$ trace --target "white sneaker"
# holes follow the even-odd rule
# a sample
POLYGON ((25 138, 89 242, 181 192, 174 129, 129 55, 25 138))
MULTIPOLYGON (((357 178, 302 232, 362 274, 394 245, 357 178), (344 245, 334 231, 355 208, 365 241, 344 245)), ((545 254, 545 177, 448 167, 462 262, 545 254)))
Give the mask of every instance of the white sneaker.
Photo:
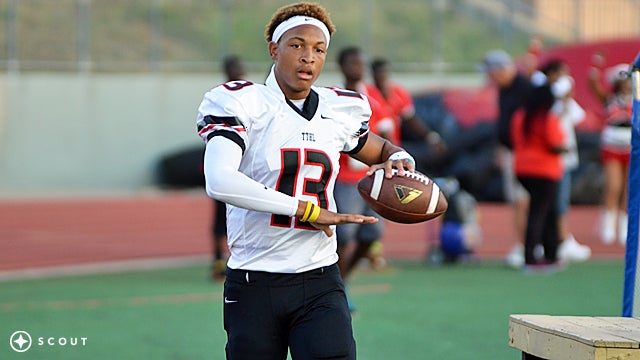
POLYGON ((523 267, 525 262, 524 255, 524 246, 521 244, 516 244, 508 254, 506 255, 505 260, 506 264, 512 268, 519 269, 523 267))
POLYGON ((570 236, 559 244, 558 253, 558 257, 561 261, 574 262, 581 262, 585 261, 589 259, 591 255, 591 250, 589 246, 585 245, 579 244, 571 234, 570 236))
POLYGON ((601 239, 604 244, 611 244, 615 241, 616 223, 616 213, 611 211, 605 211, 602 218, 601 225, 601 239))
POLYGON ((537 260, 541 260, 543 259, 545 254, 544 247, 543 245, 539 244, 537 244, 534 248, 534 256, 537 260))
POLYGON ((626 246, 627 239, 628 221, 628 214, 625 212, 620 212, 619 215, 618 239, 621 245, 626 246))

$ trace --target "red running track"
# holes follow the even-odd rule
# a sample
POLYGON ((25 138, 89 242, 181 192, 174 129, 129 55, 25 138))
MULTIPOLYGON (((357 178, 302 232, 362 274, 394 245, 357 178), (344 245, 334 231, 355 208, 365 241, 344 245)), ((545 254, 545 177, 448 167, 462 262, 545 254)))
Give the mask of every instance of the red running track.
MULTIPOLYGON (((202 192, 163 192, 127 197, 19 200, 0 200, 0 271, 32 269, 127 260, 189 256, 208 256, 210 249, 209 231, 213 204, 202 192)), ((419 224, 405 225, 388 222, 383 240, 385 255, 388 259, 424 259, 431 242, 436 242, 437 221, 419 224)), ((480 204, 480 217, 485 240, 476 252, 479 258, 496 258, 504 256, 514 243, 511 209, 505 204, 480 204)), ((600 211, 598 207, 588 206, 576 206, 571 209, 569 219, 572 230, 579 241, 592 247, 594 257, 624 258, 624 247, 617 244, 604 246, 597 237, 597 227, 600 211)))

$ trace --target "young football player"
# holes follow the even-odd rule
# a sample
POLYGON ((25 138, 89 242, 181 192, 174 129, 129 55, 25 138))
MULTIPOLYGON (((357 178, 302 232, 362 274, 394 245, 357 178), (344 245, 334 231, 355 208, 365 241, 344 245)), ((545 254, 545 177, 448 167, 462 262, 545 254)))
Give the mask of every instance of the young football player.
POLYGON ((265 34, 273 65, 264 85, 241 80, 228 82, 206 93, 199 109, 197 120, 199 135, 207 142, 204 161, 207 194, 227 204, 229 258, 224 289, 224 325, 227 335, 226 355, 228 359, 286 359, 288 350, 293 359, 355 359, 356 350, 344 287, 337 264, 335 225, 351 223, 375 223, 378 218, 356 214, 337 214, 333 193, 340 153, 344 152, 369 165, 369 174, 382 168, 389 179, 395 166, 401 175, 414 169, 413 160, 408 153, 368 131, 368 120, 371 112, 367 99, 358 93, 334 88, 321 88, 313 86, 323 67, 334 26, 327 12, 317 4, 301 2, 282 7, 276 11, 268 25, 265 34))

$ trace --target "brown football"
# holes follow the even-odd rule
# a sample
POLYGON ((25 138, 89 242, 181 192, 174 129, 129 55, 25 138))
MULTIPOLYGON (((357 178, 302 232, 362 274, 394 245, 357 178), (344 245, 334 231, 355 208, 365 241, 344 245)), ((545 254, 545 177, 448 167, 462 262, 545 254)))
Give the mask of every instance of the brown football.
POLYGON ((448 206, 447 200, 435 182, 425 175, 418 172, 405 172, 403 176, 397 176, 397 170, 393 168, 393 178, 384 177, 384 169, 379 169, 373 175, 362 178, 358 184, 359 193, 371 207, 375 211, 384 218, 399 223, 416 223, 433 219, 445 213, 448 206))

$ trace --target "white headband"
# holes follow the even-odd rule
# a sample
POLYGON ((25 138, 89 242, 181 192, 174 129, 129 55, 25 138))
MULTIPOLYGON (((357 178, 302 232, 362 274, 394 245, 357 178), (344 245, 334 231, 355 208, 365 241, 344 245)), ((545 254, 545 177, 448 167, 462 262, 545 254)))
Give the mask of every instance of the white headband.
POLYGON ((277 26, 273 33, 272 37, 272 41, 276 43, 280 40, 281 37, 284 33, 292 28, 303 25, 311 25, 316 27, 320 29, 323 33, 326 39, 326 46, 328 49, 330 38, 330 34, 328 29, 326 25, 321 21, 315 18, 306 16, 294 16, 284 21, 277 26))

